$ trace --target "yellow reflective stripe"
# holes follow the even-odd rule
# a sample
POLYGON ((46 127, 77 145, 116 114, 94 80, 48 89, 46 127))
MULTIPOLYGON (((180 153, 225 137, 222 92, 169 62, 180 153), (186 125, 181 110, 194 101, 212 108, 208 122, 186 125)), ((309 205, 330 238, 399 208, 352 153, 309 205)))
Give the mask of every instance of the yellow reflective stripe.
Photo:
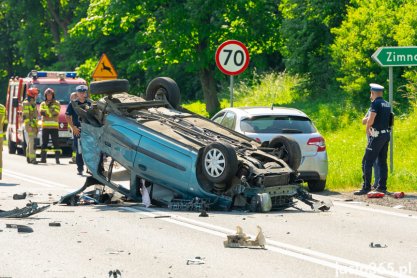
POLYGON ((0 173, 2 173, 2 168, 0 168, 0 173))
POLYGON ((60 149, 41 149, 42 152, 57 152, 62 153, 62 150, 60 149))
POLYGON ((1 138, 4 134, 2 131, 0 134, 0 136, 1 138))
POLYGON ((36 154, 37 153, 33 154, 27 152, 27 157, 30 159, 34 158, 35 160, 36 158, 36 154))
POLYGON ((58 124, 58 122, 51 122, 47 121, 49 122, 43 122, 42 125, 44 127, 56 127, 60 126, 58 124))

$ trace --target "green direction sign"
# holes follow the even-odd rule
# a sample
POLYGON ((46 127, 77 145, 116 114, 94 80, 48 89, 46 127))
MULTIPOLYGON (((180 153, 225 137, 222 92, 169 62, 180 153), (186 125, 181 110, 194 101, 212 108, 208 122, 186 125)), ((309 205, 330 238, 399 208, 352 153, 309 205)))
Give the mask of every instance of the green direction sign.
POLYGON ((417 65, 417 46, 409 46, 405 47, 380 47, 371 57, 381 66, 413 66, 417 65))

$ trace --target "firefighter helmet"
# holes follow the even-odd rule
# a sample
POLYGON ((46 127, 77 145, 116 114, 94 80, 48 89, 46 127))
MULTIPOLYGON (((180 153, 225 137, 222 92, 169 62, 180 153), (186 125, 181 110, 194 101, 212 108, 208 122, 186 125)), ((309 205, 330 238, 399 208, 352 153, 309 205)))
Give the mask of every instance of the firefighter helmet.
POLYGON ((51 88, 47 88, 44 92, 45 98, 46 100, 46 95, 48 94, 52 94, 52 98, 56 97, 55 96, 55 93, 53 89, 51 88))
POLYGON ((34 87, 30 87, 32 88, 28 88, 27 93, 27 95, 33 98, 36 98, 39 92, 38 88, 34 87))

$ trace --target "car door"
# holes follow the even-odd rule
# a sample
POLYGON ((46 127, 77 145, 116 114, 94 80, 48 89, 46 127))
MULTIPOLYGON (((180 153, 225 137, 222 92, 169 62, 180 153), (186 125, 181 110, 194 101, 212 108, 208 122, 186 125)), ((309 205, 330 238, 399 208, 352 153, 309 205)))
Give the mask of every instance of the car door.
POLYGON ((135 159, 137 152, 137 148, 142 137, 140 134, 129 128, 116 123, 114 123, 107 126, 104 131, 102 140, 103 146, 103 151, 120 163, 123 167, 132 169, 135 159))
POLYGON ((176 191, 187 191, 191 173, 193 172, 192 157, 191 151, 176 144, 167 138, 157 137, 150 134, 144 134, 140 141, 134 166, 136 171, 141 176, 148 180, 176 191))

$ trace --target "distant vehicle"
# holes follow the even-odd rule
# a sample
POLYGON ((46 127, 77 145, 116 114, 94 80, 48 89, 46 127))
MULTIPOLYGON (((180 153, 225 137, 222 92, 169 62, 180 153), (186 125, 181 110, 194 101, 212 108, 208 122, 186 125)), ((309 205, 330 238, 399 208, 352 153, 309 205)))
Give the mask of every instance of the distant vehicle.
POLYGON ((128 80, 115 80, 92 82, 90 86, 90 93, 108 95, 86 108, 72 103, 81 119, 81 142, 83 158, 92 176, 88 178, 82 189, 62 197, 60 203, 71 204, 78 194, 92 184, 102 184, 135 200, 142 201, 145 185, 149 187, 149 197, 145 195, 146 199, 151 199, 153 203, 172 207, 172 202, 187 202, 197 198, 203 200, 213 209, 243 208, 256 212, 266 212, 272 209, 283 209, 294 205, 294 197, 317 209, 326 209, 326 206, 315 200, 301 188, 294 171, 282 160, 275 156, 273 148, 261 148, 260 144, 249 138, 200 116, 179 108, 180 94, 177 84, 171 78, 161 77, 151 81, 146 91, 146 99, 128 94, 128 80), (121 184, 115 176, 120 173, 121 166, 129 184, 121 184))
POLYGON ((307 182, 310 191, 315 192, 324 191, 328 172, 328 160, 325 142, 324 138, 317 130, 312 122, 305 113, 297 109, 280 107, 242 107, 240 108, 227 108, 222 110, 215 115, 212 120, 232 130, 234 130, 254 139, 259 142, 264 146, 269 146, 275 148, 279 148, 281 151, 280 157, 289 164, 292 168, 300 173, 300 178, 307 182), (293 149, 294 141, 297 142, 301 150, 301 161, 294 160, 291 156, 293 149))
MULTIPOLYGON (((76 86, 83 84, 86 85, 86 80, 77 77, 75 72, 39 71, 33 70, 25 77, 14 77, 9 80, 7 92, 6 108, 8 117, 8 125, 6 135, 8 142, 8 147, 9 153, 14 154, 18 152, 25 155, 26 148, 26 144, 23 133, 23 127, 22 104, 26 97, 27 89, 34 87, 38 88, 39 92, 36 102, 38 106, 45 99, 44 92, 47 88, 52 88, 55 93, 55 99, 59 101, 61 106, 59 117, 59 127, 58 142, 59 146, 70 153, 72 144, 72 134, 67 123, 65 115, 66 108, 69 102, 70 94, 75 91, 76 86)), ((42 143, 41 136, 42 129, 41 127, 42 123, 38 122, 39 128, 39 132, 35 142, 36 147, 40 147, 42 143)))

